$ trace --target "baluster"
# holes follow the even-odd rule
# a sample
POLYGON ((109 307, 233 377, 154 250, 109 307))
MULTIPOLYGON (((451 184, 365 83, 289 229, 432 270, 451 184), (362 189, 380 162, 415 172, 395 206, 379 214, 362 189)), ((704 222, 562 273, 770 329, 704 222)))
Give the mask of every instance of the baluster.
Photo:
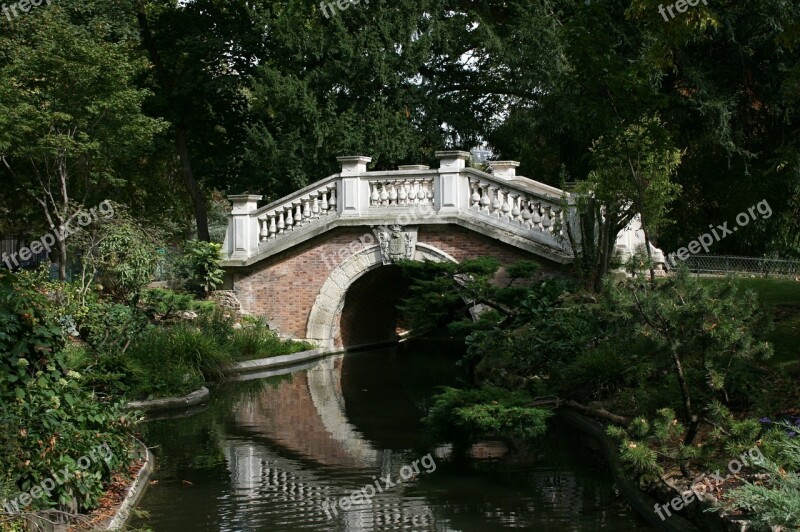
POLYGON ((371 183, 372 192, 370 197, 371 205, 375 206, 379 204, 380 199, 380 195, 378 191, 378 186, 379 186, 377 182, 372 182, 374 183, 371 183))
POLYGON ((413 205, 416 203, 417 189, 417 181, 413 179, 408 182, 407 205, 413 205))
POLYGON ((534 229, 540 229, 540 224, 542 220, 540 213, 540 203, 531 203, 532 207, 532 213, 533 215, 531 221, 534 229))
POLYGON ((480 203, 481 207, 481 211, 488 213, 490 209, 491 200, 488 191, 489 187, 485 184, 481 184, 480 191, 481 189, 481 198, 480 203))
POLYGON ((389 206, 398 206, 398 194, 395 183, 391 182, 386 184, 390 187, 389 196, 389 206))
POLYGON ((418 181, 417 203, 420 204, 424 204, 427 195, 425 190, 424 185, 425 184, 423 180, 418 181))
POLYGON ((502 191, 503 199, 500 216, 505 221, 510 221, 509 213, 511 212, 512 208, 508 201, 509 199, 510 191, 502 191))
POLYGON ((295 205, 295 213, 294 217, 295 221, 295 226, 299 226, 303 224, 304 220, 304 215, 302 207, 302 201, 292 203, 295 205))
POLYGON ((385 182, 381 184, 380 203, 382 205, 388 205, 388 200, 389 196, 385 182))
POLYGON ((293 211, 291 205, 283 208, 287 209, 286 214, 285 225, 286 223, 286 229, 289 230, 293 229, 294 223, 295 223, 293 215, 293 211))
POLYGON ((326 214, 329 209, 328 198, 328 190, 327 188, 322 191, 320 206, 320 211, 322 215, 326 214))
POLYGON ((408 204, 408 193, 407 189, 408 185, 408 180, 401 182, 400 191, 399 189, 398 199, 399 199, 398 203, 404 206, 408 204))
POLYGON ((426 195, 427 205, 434 205, 434 183, 432 179, 426 180, 426 191, 427 189, 426 195))
POLYGON ((470 198, 471 206, 472 209, 480 209, 480 204, 481 196, 479 192, 479 183, 476 181, 471 181, 470 184, 473 192, 470 198))
POLYGON ((502 205, 499 199, 499 188, 495 186, 490 186, 491 194, 492 198, 490 214, 495 215, 495 214, 500 215, 500 210, 502 205))
POLYGON ((320 214, 319 196, 319 192, 317 192, 314 197, 313 202, 311 206, 311 213, 314 219, 315 218, 319 218, 320 214))
POLYGON ((267 223, 267 217, 259 219, 260 229, 260 242, 264 242, 268 240, 269 234, 267 223))
POLYGON ((330 192, 330 196, 329 203, 330 210, 336 212, 337 206, 337 202, 336 191, 337 193, 336 185, 334 185, 329 188, 330 192))
POLYGON ((269 217, 270 222, 269 223, 269 235, 274 238, 278 236, 277 235, 276 218, 274 214, 269 217))
POLYGON ((521 213, 522 223, 523 226, 528 229, 531 229, 533 226, 531 221, 532 215, 530 208, 530 200, 525 199, 521 213))
POLYGON ((512 206, 510 221, 519 223, 520 222, 519 218, 521 213, 519 205, 520 199, 518 194, 512 193, 511 195, 510 193, 512 206))
POLYGON ((552 223, 552 219, 550 215, 550 210, 551 212, 552 207, 548 205, 544 209, 544 217, 542 223, 543 231, 551 232, 552 223))
POLYGON ((278 229, 278 234, 283 234, 285 231, 286 226, 285 219, 285 212, 281 211, 278 217, 277 227, 278 229))
POLYGON ((553 209, 553 232, 554 236, 560 236, 562 233, 562 211, 555 207, 553 209))

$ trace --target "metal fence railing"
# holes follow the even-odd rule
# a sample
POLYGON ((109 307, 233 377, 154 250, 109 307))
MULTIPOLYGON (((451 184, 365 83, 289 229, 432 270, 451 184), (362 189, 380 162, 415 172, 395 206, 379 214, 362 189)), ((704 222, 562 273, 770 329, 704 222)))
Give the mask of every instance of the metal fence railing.
POLYGON ((29 253, 25 254, 27 258, 23 260, 19 255, 19 251, 24 247, 30 245, 30 240, 23 238, 0 238, 0 268, 13 268, 36 269, 48 261, 48 252, 42 251, 37 254, 29 253))
POLYGON ((792 278, 800 276, 800 260, 793 260, 728 256, 697 255, 692 255, 683 262, 691 273, 710 275, 742 275, 764 277, 788 277, 792 278))

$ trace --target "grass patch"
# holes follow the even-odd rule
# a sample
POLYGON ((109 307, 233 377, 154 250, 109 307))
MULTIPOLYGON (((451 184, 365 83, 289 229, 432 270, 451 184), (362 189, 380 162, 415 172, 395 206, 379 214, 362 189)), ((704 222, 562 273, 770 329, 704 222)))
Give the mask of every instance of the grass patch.
POLYGON ((130 363, 133 367, 137 379, 131 393, 137 398, 150 398, 176 396, 181 396, 196 390, 206 382, 221 377, 226 366, 231 363, 230 354, 211 336, 189 323, 181 323, 171 327, 153 327, 141 335, 130 348, 130 363))
POLYGON ((317 348, 309 343, 282 339, 273 331, 269 327, 264 320, 258 319, 243 323, 242 329, 234 329, 230 344, 230 352, 233 360, 238 362, 291 354, 317 348))
MULTIPOLYGON (((775 329, 766 337, 774 346, 774 355, 770 362, 773 367, 780 368, 796 373, 800 373, 800 282, 788 279, 738 278, 734 281, 743 288, 755 291, 758 295, 760 300, 774 315, 775 329)), ((704 279, 703 282, 718 282, 717 279, 704 279)))

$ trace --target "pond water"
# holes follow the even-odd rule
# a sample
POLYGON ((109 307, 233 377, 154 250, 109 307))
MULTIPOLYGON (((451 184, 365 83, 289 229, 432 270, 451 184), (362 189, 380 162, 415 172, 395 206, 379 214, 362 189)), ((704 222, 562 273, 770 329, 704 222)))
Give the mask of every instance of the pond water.
POLYGON ((215 388, 208 406, 190 416, 147 422, 142 437, 154 449, 159 469, 139 508, 150 515, 130 524, 158 531, 261 531, 317 530, 357 531, 390 530, 487 531, 510 529, 545 531, 642 530, 650 529, 615 491, 609 471, 581 435, 554 421, 547 435, 529 449, 512 451, 501 441, 485 441, 468 448, 430 439, 421 421, 438 386, 459 384, 451 347, 419 345, 330 357, 279 376, 259 376, 215 388))

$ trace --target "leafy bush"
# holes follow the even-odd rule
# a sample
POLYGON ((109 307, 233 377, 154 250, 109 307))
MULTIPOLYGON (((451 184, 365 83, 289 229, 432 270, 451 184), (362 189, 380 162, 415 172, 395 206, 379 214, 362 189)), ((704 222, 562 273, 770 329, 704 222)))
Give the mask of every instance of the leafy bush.
POLYGON ((531 401, 531 397, 522 392, 510 392, 501 388, 487 387, 476 389, 459 389, 447 387, 434 397, 432 406, 423 421, 430 427, 437 436, 460 439, 473 439, 488 434, 518 437, 524 439, 532 439, 545 432, 547 419, 553 414, 549 411, 527 406, 531 401))
POLYGON ((620 460, 637 476, 645 482, 656 482, 663 473, 663 467, 659 464, 658 457, 671 457, 679 460, 685 457, 680 456, 681 451, 688 449, 679 446, 677 451, 674 447, 676 438, 683 432, 684 428, 675 418, 674 411, 666 408, 659 411, 656 417, 652 421, 641 417, 634 419, 627 430, 616 426, 610 426, 606 429, 608 435, 619 442, 620 460))
POLYGON ((189 311, 197 310, 201 308, 192 295, 159 288, 149 288, 142 291, 141 295, 138 302, 138 306, 149 319, 153 320, 157 318, 164 321, 171 319, 175 313, 189 311))
POLYGON ((63 467, 75 469, 75 461, 101 443, 107 444, 114 455, 109 462, 95 463, 87 470, 55 488, 50 496, 34 500, 30 508, 89 509, 97 504, 113 472, 127 466, 132 419, 122 411, 120 404, 109 404, 84 387, 81 374, 69 369, 69 363, 86 355, 75 349, 66 349, 63 332, 58 322, 58 308, 52 299, 37 286, 34 276, 0 273, 0 477, 9 480, 17 492, 26 491, 63 467))
POLYGON ((151 227, 145 228, 131 215, 127 207, 117 203, 109 202, 113 207, 114 216, 108 218, 101 224, 94 224, 71 238, 71 245, 81 256, 81 269, 79 273, 79 281, 83 293, 87 294, 98 281, 105 292, 120 300, 124 300, 136 295, 150 281, 156 265, 159 240, 157 231, 151 227))
POLYGON ((176 263, 177 274, 188 290, 196 291, 204 296, 222 284, 224 271, 219 266, 221 259, 220 253, 222 248, 220 244, 193 240, 185 242, 183 254, 176 263))

